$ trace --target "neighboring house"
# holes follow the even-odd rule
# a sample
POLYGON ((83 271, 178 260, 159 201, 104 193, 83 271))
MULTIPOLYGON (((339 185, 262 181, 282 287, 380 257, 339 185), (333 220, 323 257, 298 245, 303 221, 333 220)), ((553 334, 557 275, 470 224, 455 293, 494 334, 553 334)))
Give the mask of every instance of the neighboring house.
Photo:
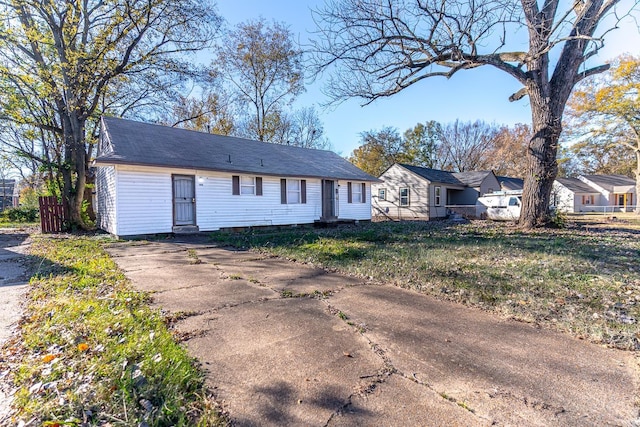
POLYGON ((371 183, 378 181, 331 151, 307 149, 185 130, 121 119, 103 117, 101 123, 101 131, 96 161, 97 225, 111 234, 120 236, 187 231, 210 231, 225 228, 256 226, 306 224, 322 221, 371 220, 371 183))
POLYGON ((501 190, 500 184, 495 174, 491 171, 474 171, 468 172, 453 173, 453 176, 466 186, 464 190, 451 192, 447 205, 473 205, 475 210, 475 205, 478 198, 484 195, 501 190))
POLYGON ((578 177, 578 179, 595 189, 601 194, 602 198, 599 205, 604 206, 612 206, 624 211, 628 210, 632 207, 637 204, 636 187, 635 189, 636 182, 631 178, 621 175, 584 175, 578 177))
POLYGON ((447 205, 455 192, 464 193, 465 185, 450 172, 396 163, 386 170, 380 177, 381 182, 372 185, 372 203, 373 215, 401 219, 432 219, 446 217, 449 213, 447 205))
POLYGON ((597 206, 602 205, 604 198, 596 189, 576 178, 557 178, 553 184, 551 205, 556 207, 558 211, 569 213, 592 212, 598 210, 597 206))
POLYGON ((501 191, 512 191, 523 190, 524 186, 524 180, 520 178, 509 177, 505 176, 497 176, 500 186, 501 191))
POLYGON ((16 181, 13 179, 0 179, 0 212, 8 208, 16 206, 14 194, 16 189, 16 181))

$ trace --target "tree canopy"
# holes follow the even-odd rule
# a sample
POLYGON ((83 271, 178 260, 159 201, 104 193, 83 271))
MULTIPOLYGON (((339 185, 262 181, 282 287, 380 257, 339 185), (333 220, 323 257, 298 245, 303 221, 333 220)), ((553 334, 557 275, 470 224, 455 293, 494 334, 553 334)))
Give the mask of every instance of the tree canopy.
MULTIPOLYGON (((369 103, 379 98, 393 95, 427 78, 452 76, 460 71, 487 65, 497 68, 521 83, 523 88, 510 98, 516 100, 528 95, 532 113, 532 137, 528 146, 528 162, 520 223, 525 228, 545 225, 549 220, 548 206, 553 182, 557 174, 558 140, 562 130, 561 122, 567 100, 575 84, 587 77, 605 71, 607 64, 589 67, 589 59, 594 57, 603 45, 604 35, 616 25, 617 19, 629 11, 615 10, 619 0, 587 0, 576 2, 521 0, 442 1, 438 0, 411 1, 407 0, 330 0, 325 7, 315 12, 319 35, 313 44, 315 52, 314 62, 318 72, 330 70, 327 92, 336 101, 358 97, 369 103), (523 33, 528 36, 528 51, 521 50, 523 33), (606 28, 598 30, 599 25, 609 15, 612 19, 606 28)), ((638 4, 632 1, 630 11, 638 4)))
POLYGON ((173 72, 189 70, 188 64, 179 62, 178 54, 199 50, 208 44, 219 21, 208 1, 178 0, 159 0, 152 2, 141 0, 69 0, 45 2, 33 0, 13 0, 0 3, 0 80, 2 119, 24 128, 25 135, 44 142, 38 154, 23 152, 56 170, 61 179, 62 199, 74 224, 86 226, 81 214, 87 184, 90 180, 88 163, 92 155, 97 115, 118 109, 120 113, 143 103, 152 93, 163 94, 176 82, 166 80, 173 72))

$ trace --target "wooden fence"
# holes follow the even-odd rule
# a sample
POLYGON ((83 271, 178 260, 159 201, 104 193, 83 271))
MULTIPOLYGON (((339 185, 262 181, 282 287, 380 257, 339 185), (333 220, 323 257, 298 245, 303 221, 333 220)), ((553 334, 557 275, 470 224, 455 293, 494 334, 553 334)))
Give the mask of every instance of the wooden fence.
POLYGON ((53 196, 41 196, 39 199, 39 205, 41 228, 41 233, 55 233, 63 231, 66 221, 65 211, 63 205, 59 203, 57 197, 53 196))

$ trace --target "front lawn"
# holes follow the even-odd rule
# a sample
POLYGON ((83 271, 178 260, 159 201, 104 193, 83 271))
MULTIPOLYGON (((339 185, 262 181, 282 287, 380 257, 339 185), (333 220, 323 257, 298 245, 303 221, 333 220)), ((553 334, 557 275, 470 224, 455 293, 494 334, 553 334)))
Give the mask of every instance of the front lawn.
POLYGON ((18 389, 15 395, 13 421, 42 426, 203 426, 224 424, 206 391, 203 374, 197 364, 175 340, 160 312, 149 307, 147 295, 133 290, 123 274, 102 248, 100 241, 85 237, 69 237, 47 238, 34 238, 30 253, 36 272, 30 283, 27 304, 19 335, 5 344, 0 359, 0 372, 11 372, 9 378, 18 389))
POLYGON ((624 222, 613 222, 610 226, 584 227, 572 222, 568 229, 524 232, 510 225, 485 221, 474 221, 467 224, 447 222, 383 222, 358 226, 329 229, 292 228, 285 231, 255 230, 244 233, 215 233, 212 238, 220 243, 248 248, 354 275, 373 282, 388 283, 412 289, 441 298, 493 311, 505 316, 554 328, 571 333, 578 337, 624 349, 640 350, 640 338, 637 321, 640 317, 640 244, 638 232, 624 222))

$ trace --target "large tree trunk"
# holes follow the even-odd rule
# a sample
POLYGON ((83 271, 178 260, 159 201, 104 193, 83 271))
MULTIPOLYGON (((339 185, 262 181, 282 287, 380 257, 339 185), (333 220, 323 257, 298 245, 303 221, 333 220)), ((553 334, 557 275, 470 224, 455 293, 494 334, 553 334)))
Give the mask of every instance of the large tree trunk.
POLYGON ((558 173, 557 160, 558 141, 561 131, 561 115, 554 113, 548 94, 531 84, 529 91, 532 112, 533 136, 529 144, 528 153, 528 165, 525 180, 522 199, 522 208, 519 224, 526 229, 545 226, 550 222, 549 206, 553 183, 558 173))
POLYGON ((63 180, 63 187, 62 196, 63 202, 69 223, 68 227, 75 228, 88 229, 82 217, 82 207, 85 193, 87 169, 85 145, 85 121, 79 118, 73 113, 63 114, 62 120, 65 143, 65 164, 62 170, 63 180))
POLYGON ((638 148, 635 153, 636 159, 636 168, 635 172, 636 186, 636 191, 635 198, 634 202, 636 206, 635 211, 636 214, 640 215, 640 177, 640 139, 637 144, 638 148))

